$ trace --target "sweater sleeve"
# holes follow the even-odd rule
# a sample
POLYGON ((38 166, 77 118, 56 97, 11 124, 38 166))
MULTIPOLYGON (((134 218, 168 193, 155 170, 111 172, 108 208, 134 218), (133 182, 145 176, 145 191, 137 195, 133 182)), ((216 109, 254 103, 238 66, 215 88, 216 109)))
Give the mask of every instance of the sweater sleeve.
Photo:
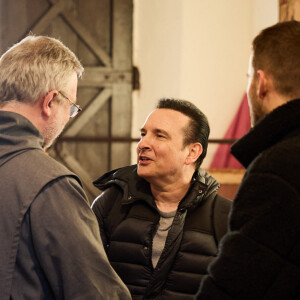
POLYGON ((55 296, 58 299, 130 299, 129 291, 110 265, 106 256, 100 237, 97 221, 93 213, 88 204, 85 194, 75 179, 68 177, 62 177, 47 185, 44 189, 37 197, 31 207, 30 212, 30 218, 33 241, 35 250, 39 261, 43 269, 55 296))
POLYGON ((239 299, 294 299, 294 293, 299 293, 300 270, 299 266, 300 232, 300 220, 299 216, 300 206, 299 194, 295 188, 278 176, 270 174, 256 174, 248 175, 243 183, 234 202, 230 220, 230 229, 221 242, 219 256, 209 267, 209 273, 202 282, 196 299, 212 299, 216 300, 239 299))

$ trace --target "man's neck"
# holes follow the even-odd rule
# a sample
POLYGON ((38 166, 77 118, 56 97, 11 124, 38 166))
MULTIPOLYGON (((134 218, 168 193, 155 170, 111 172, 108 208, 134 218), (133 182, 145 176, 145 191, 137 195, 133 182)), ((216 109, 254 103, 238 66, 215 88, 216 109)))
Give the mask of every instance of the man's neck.
POLYGON ((155 199, 156 204, 159 210, 163 212, 168 212, 172 211, 177 210, 178 205, 183 198, 186 194, 190 186, 191 181, 193 173, 191 175, 183 179, 179 182, 178 181, 173 183, 162 185, 158 185, 150 184, 151 188, 151 191, 155 199))
POLYGON ((4 105, 0 107, 0 110, 5 111, 13 112, 21 115, 26 118, 40 131, 40 121, 39 123, 40 116, 40 112, 39 103, 27 103, 21 102, 14 100, 10 100, 12 101, 9 101, 4 105))
POLYGON ((280 106, 284 105, 285 104, 291 100, 295 98, 288 96, 280 94, 279 94, 274 88, 269 90, 265 97, 262 101, 263 109, 266 113, 267 114, 271 113, 274 110, 280 106))

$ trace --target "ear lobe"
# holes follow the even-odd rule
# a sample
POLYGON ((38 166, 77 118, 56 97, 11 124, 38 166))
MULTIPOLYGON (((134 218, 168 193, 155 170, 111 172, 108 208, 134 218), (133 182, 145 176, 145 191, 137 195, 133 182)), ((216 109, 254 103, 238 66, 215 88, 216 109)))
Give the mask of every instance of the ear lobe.
POLYGON ((202 145, 199 143, 193 143, 188 146, 189 150, 189 151, 188 155, 186 159, 186 164, 189 165, 195 163, 196 161, 202 153, 203 151, 202 145))
POLYGON ((53 104, 54 98, 58 95, 58 91, 54 90, 51 90, 42 100, 42 113, 47 117, 51 116, 53 104))

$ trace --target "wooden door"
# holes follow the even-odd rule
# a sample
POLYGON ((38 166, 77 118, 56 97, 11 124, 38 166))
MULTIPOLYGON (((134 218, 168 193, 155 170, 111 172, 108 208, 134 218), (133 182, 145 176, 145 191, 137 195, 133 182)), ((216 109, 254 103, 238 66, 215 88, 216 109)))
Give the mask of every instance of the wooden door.
POLYGON ((0 31, 0 49, 1 53, 30 33, 37 35, 48 35, 59 39, 71 49, 79 58, 85 68, 82 80, 79 81, 78 96, 78 102, 84 110, 67 125, 64 131, 49 151, 49 155, 53 156, 75 172, 81 179, 91 201, 100 192, 92 186, 92 181, 106 171, 130 164, 130 144, 132 107, 131 103, 132 81, 132 0, 0 0, 1 26, 0 31))

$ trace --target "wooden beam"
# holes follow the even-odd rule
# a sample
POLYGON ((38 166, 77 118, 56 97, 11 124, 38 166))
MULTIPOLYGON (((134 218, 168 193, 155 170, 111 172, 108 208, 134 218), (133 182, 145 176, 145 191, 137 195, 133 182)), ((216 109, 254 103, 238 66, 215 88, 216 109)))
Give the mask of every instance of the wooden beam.
POLYGON ((94 38, 91 34, 72 14, 67 12, 62 13, 65 19, 68 23, 82 40, 83 40, 90 49, 102 62, 105 66, 111 66, 111 60, 110 56, 106 53, 94 38))
POLYGON ((97 87, 110 86, 113 84, 119 84, 121 83, 132 84, 132 74, 131 70, 126 71, 103 67, 85 67, 85 71, 84 72, 83 77, 79 82, 79 86, 82 87, 97 87))
POLYGON ((245 173, 245 169, 206 169, 207 172, 218 181, 221 185, 224 184, 240 184, 245 173))
POLYGON ((117 69, 128 70, 128 68, 132 68, 132 17, 133 5, 132 0, 114 0, 113 11, 113 41, 112 45, 113 67, 117 69))
POLYGON ((85 108, 83 110, 70 125, 64 132, 62 136, 64 137, 68 137, 75 136, 82 128, 92 117, 103 105, 112 95, 112 93, 111 89, 107 88, 106 88, 95 98, 94 98, 92 102, 85 108))
MULTIPOLYGON (((133 4, 132 0, 113 0, 113 28, 112 26, 113 33, 112 51, 113 67, 118 70, 123 70, 125 71, 132 68, 132 16, 133 4)), ((112 87, 112 123, 111 132, 112 136, 130 137, 131 133, 132 111, 132 84, 114 84, 112 87)), ((130 153, 131 148, 130 143, 126 144, 122 143, 113 143, 111 146, 111 168, 115 168, 121 166, 129 164, 131 156, 130 153), (119 155, 123 152, 122 156, 119 155)))
POLYGON ((39 20, 37 24, 35 24, 33 28, 29 29, 35 34, 41 34, 47 27, 54 18, 62 12, 66 5, 66 4, 65 0, 61 0, 52 6, 43 17, 39 20))
MULTIPOLYGON (((61 13, 65 20, 72 28, 75 32, 86 44, 95 55, 101 60, 103 64, 107 66, 111 66, 111 60, 110 56, 106 53, 94 38, 91 34, 84 26, 81 22, 70 13, 65 11, 61 11, 61 13)), ((62 2, 65 2, 65 0, 60 0, 62 1, 57 2, 57 0, 49 0, 53 5, 53 6, 57 5, 62 2)), ((64 5, 65 7, 65 3, 63 3, 64 5)))
POLYGON ((84 184, 87 190, 95 197, 100 194, 100 191, 92 184, 92 180, 88 173, 84 170, 76 159, 71 155, 70 154, 66 148, 62 144, 62 146, 61 150, 59 154, 60 157, 66 164, 80 179, 84 184))

